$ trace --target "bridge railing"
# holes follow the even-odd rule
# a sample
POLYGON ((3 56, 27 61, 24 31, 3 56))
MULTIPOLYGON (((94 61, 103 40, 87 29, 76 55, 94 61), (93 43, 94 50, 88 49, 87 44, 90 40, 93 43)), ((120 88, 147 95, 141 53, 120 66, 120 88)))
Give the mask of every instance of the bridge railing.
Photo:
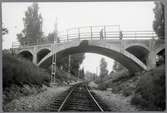
MULTIPOLYGON (((135 39, 133 40, 150 39, 156 39, 158 38, 154 31, 121 31, 119 25, 109 25, 107 26, 92 26, 76 28, 69 29, 63 32, 58 32, 59 42, 57 43, 61 43, 76 40, 108 40, 113 39, 120 40, 135 39)), ((27 42, 22 44, 22 46, 17 45, 19 46, 16 47, 21 47, 30 46, 46 44, 54 43, 54 41, 44 40, 39 40, 35 42, 27 42)))

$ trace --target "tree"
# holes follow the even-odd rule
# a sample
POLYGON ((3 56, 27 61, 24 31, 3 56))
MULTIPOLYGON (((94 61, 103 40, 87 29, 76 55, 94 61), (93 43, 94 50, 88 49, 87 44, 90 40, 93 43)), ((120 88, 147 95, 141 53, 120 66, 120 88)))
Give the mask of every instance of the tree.
POLYGON ((25 17, 23 19, 24 24, 24 28, 21 33, 17 34, 17 37, 19 41, 22 44, 20 45, 24 45, 25 43, 29 44, 30 42, 35 43, 33 42, 37 42, 37 40, 42 39, 43 34, 42 29, 42 17, 40 13, 39 15, 39 8, 37 3, 33 3, 32 6, 28 7, 27 11, 25 13, 25 17))
POLYGON ((58 44, 60 41, 60 40, 58 36, 57 35, 55 39, 55 32, 51 32, 53 33, 49 33, 47 37, 46 37, 49 42, 54 42, 54 39, 57 40, 58 44))
MULTIPOLYGON (((84 59, 85 58, 84 53, 77 53, 79 54, 75 54, 71 55, 70 59, 70 63, 71 67, 70 68, 70 72, 77 77, 78 76, 78 72, 81 64, 84 59)), ((68 71, 69 60, 69 56, 67 56, 61 59, 57 60, 57 64, 59 68, 60 66, 63 67, 64 70, 67 71, 68 71)))
POLYGON ((164 8, 164 4, 162 2, 158 1, 156 1, 155 4, 155 8, 153 9, 155 16, 155 20, 153 22, 153 28, 156 33, 157 34, 159 38, 164 39, 165 33, 165 19, 164 8))
POLYGON ((84 59, 84 53, 81 53, 77 54, 73 54, 71 57, 71 72, 75 75, 79 74, 77 72, 79 71, 80 65, 84 59))
POLYGON ((101 82, 103 78, 108 75, 107 64, 107 63, 103 57, 100 62, 100 74, 101 82))
POLYGON ((124 69, 126 69, 123 65, 116 61, 114 61, 113 70, 116 72, 118 72, 124 69))
POLYGON ((79 70, 79 74, 80 72, 79 77, 80 79, 84 79, 85 75, 84 73, 84 69, 82 68, 83 69, 79 70))

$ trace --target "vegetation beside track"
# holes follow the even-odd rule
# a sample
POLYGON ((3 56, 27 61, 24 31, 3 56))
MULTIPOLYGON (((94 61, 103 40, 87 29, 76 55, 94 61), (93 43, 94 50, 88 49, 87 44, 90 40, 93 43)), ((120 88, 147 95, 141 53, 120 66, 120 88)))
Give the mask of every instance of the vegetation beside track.
POLYGON ((140 79, 136 87, 135 92, 131 101, 132 104, 138 105, 145 109, 146 110, 151 111, 149 110, 157 111, 161 111, 165 110, 166 103, 165 102, 166 100, 165 95, 165 65, 162 65, 158 67, 142 74, 140 79))
POLYGON ((165 65, 163 64, 151 70, 150 71, 137 73, 132 75, 123 73, 122 74, 118 74, 118 77, 114 78, 110 77, 110 78, 105 80, 101 82, 97 81, 95 82, 99 85, 98 86, 97 88, 101 90, 111 90, 111 92, 116 94, 120 94, 126 97, 131 97, 131 104, 135 105, 147 111, 161 111, 165 110, 165 87, 165 65))
POLYGON ((16 56, 14 56, 7 52, 3 52, 3 70, 2 68, 3 74, 3 100, 4 104, 7 103, 13 99, 22 96, 26 96, 32 94, 37 93, 43 90, 44 90, 44 85, 47 86, 49 86, 49 82, 50 82, 49 78, 49 74, 46 70, 39 68, 35 65, 30 62, 30 61, 20 58, 19 58, 16 56))
MULTIPOLYGON (((3 51, 3 59, 2 57, 3 65, 3 70, 2 68, 3 74, 3 103, 6 104, 10 102, 11 100, 22 97, 22 96, 26 96, 34 94, 36 94, 45 90, 49 87, 50 81, 50 73, 48 70, 40 68, 34 64, 30 61, 17 56, 12 55, 11 52, 7 51, 3 51)), ((71 81, 75 81, 76 79, 76 77, 74 77, 70 74, 59 69, 57 69, 56 78, 56 84, 59 85, 64 85, 69 82, 71 81)))

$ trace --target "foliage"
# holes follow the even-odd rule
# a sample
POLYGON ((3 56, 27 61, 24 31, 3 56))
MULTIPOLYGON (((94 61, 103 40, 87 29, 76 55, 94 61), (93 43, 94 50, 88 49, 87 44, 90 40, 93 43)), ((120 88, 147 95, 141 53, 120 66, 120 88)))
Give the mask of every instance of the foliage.
POLYGON ((85 79, 88 81, 92 81, 99 82, 101 81, 97 81, 98 77, 96 74, 88 71, 86 71, 85 75, 85 79))
POLYGON ((107 64, 107 63, 103 57, 100 62, 100 76, 102 81, 102 77, 103 78, 108 75, 107 64))
MULTIPOLYGON (((156 108, 156 110, 161 110, 165 110, 165 104, 166 106, 165 102, 166 98, 165 100, 165 67, 166 66, 162 65, 158 67, 157 68, 145 73, 145 74, 142 75, 141 78, 138 83, 136 89, 136 93, 135 91, 136 95, 137 95, 141 96, 142 100, 147 101, 144 103, 146 103, 150 106, 145 106, 143 107, 148 107, 147 109, 151 110, 155 110, 154 108, 156 108)), ((138 103, 141 105, 142 105, 142 103, 138 103)), ((137 97, 134 97, 135 100, 137 97)), ((133 102, 134 100, 133 101, 132 99, 132 103, 135 103, 133 102)))
MULTIPOLYGON (((21 97, 30 95, 35 94, 37 94, 46 90, 46 85, 44 89, 44 85, 43 87, 40 87, 36 85, 31 86, 29 85, 24 85, 21 87, 20 87, 17 85, 13 85, 10 87, 5 88, 5 90, 3 92, 3 105, 6 105, 8 103, 14 99, 20 98, 21 97)), ((4 107, 6 106, 2 106, 4 107)))
MULTIPOLYGON (((78 75, 79 69, 81 64, 84 59, 84 53, 78 53, 80 54, 75 54, 71 55, 70 59, 70 63, 71 67, 70 65, 70 71, 73 75, 77 77, 78 75)), ((59 60, 58 61, 57 63, 58 67, 62 67, 64 69, 62 70, 68 71, 69 60, 69 56, 65 57, 59 60)))
MULTIPOLYGON (((67 73, 69 72, 63 70, 60 68, 56 66, 56 75, 55 73, 56 83, 58 85, 65 85, 64 82, 68 83, 69 82, 76 81, 77 79, 77 77, 74 77, 71 73, 67 73)), ((48 69, 48 72, 51 73, 51 65, 48 69)))
POLYGON ((39 68, 31 62, 24 59, 19 58, 15 56, 13 56, 9 53, 3 53, 3 88, 9 87, 14 84, 16 85, 23 86, 23 84, 27 84, 31 85, 31 84, 35 85, 42 86, 42 84, 48 85, 49 83, 49 74, 43 69, 39 68))
POLYGON ((116 72, 118 72, 122 70, 127 70, 123 65, 116 61, 114 61, 113 70, 116 72))
POLYGON ((50 42, 54 42, 54 38, 56 41, 57 39, 58 44, 60 41, 59 37, 55 34, 55 32, 52 33, 49 33, 47 37, 45 38, 50 42), (56 39, 55 38, 56 36, 56 39))
POLYGON ((150 106, 149 105, 149 103, 139 95, 135 95, 131 100, 131 104, 136 105, 140 105, 146 107, 150 106))
POLYGON ((96 83, 98 83, 98 88, 102 90, 107 90, 105 89, 110 88, 112 89, 112 93, 121 94, 125 96, 125 97, 129 96, 133 94, 135 90, 137 82, 138 82, 140 76, 137 76, 137 74, 133 75, 129 74, 128 72, 124 70, 123 72, 123 69, 121 73, 117 72, 112 73, 113 75, 111 76, 115 76, 114 78, 112 77, 108 77, 108 79, 104 80, 101 82, 97 82, 96 80, 96 83), (117 75, 119 77, 116 77, 117 75))
POLYGON ((129 79, 133 76, 135 75, 131 74, 127 71, 121 70, 123 71, 117 72, 115 72, 112 76, 112 81, 115 82, 120 81, 124 81, 129 79))
POLYGON ((30 43, 37 42, 37 40, 42 39, 43 34, 42 29, 42 17, 40 13, 39 15, 39 8, 37 3, 33 3, 32 6, 28 7, 27 11, 25 13, 25 17, 23 19, 24 24, 24 28, 21 33, 17 34, 17 37, 19 41, 22 44, 20 45, 24 45, 26 42, 27 44, 30 43))
POLYGON ((101 90, 106 90, 108 86, 107 85, 106 83, 101 83, 98 85, 98 89, 101 90))
POLYGON ((79 69, 79 77, 80 79, 84 79, 85 77, 84 71, 83 67, 80 71, 79 69))
POLYGON ((165 33, 165 17, 164 10, 165 12, 164 4, 162 2, 158 1, 155 2, 155 7, 153 11, 154 11, 155 16, 155 20, 153 22, 153 28, 156 33, 160 39, 161 38, 164 39, 165 33))

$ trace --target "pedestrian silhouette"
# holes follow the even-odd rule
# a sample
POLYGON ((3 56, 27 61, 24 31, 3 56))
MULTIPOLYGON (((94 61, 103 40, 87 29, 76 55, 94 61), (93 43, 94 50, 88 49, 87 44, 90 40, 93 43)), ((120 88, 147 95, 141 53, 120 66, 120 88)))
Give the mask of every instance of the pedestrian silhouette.
POLYGON ((100 40, 103 40, 103 29, 101 29, 100 34, 100 40))
POLYGON ((123 36, 123 35, 122 31, 119 32, 120 40, 122 40, 123 36))

